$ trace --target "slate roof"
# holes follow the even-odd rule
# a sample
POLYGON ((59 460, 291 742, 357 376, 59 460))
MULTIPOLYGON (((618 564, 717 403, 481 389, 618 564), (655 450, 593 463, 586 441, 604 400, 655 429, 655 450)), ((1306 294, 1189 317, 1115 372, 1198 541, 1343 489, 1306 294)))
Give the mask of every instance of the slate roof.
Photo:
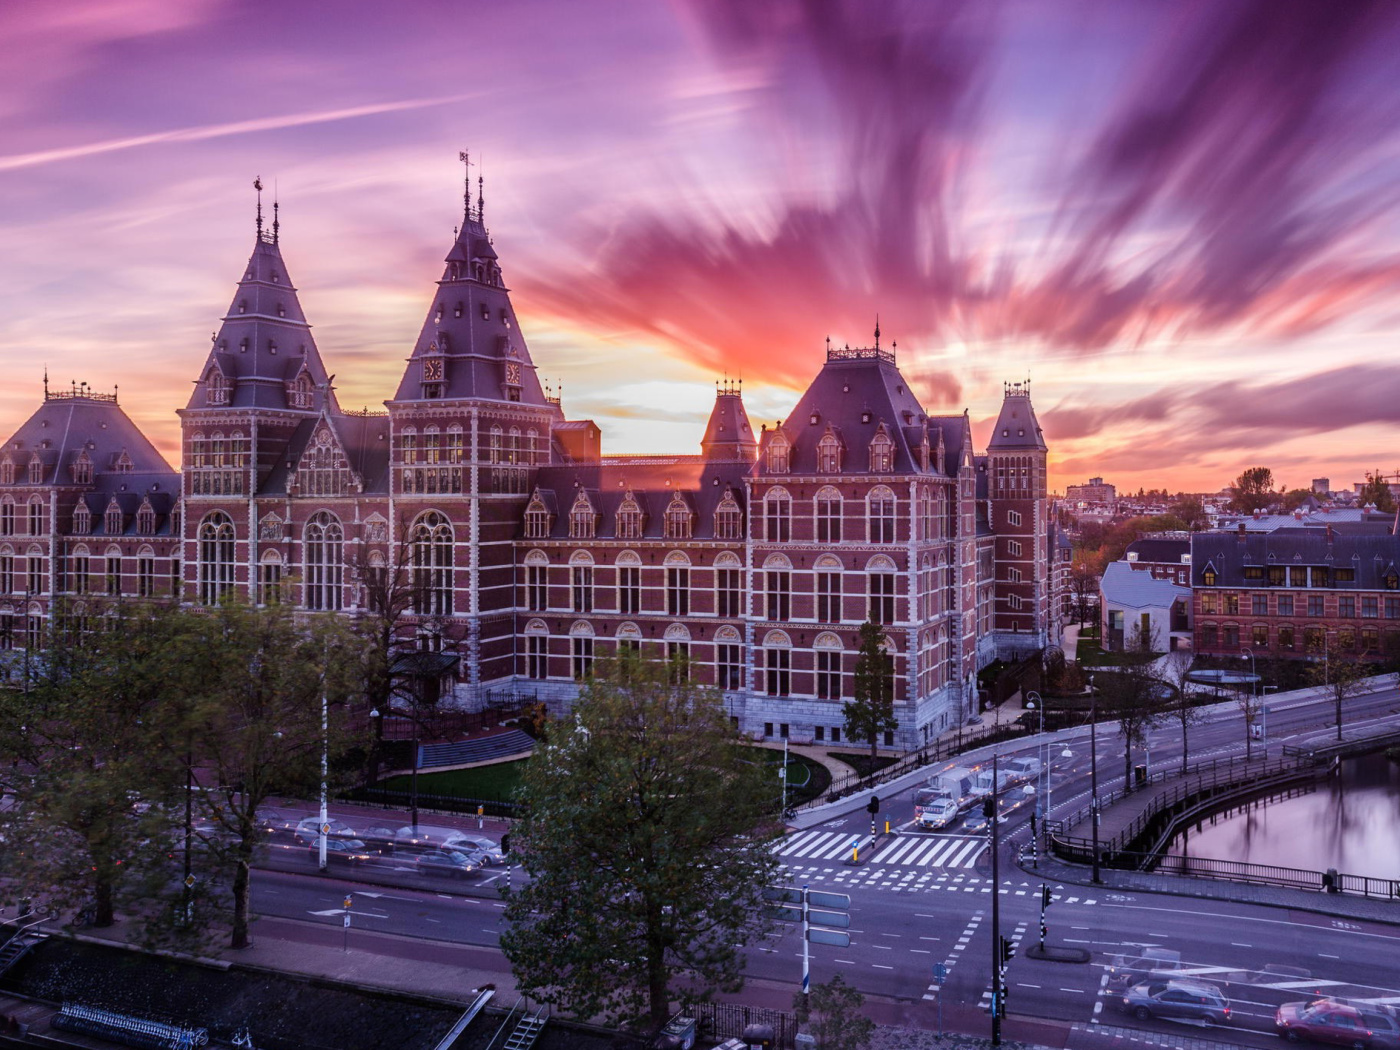
POLYGON ((1008 452, 1020 450, 1048 451, 1043 434, 1031 404, 1029 382, 1007 384, 1001 409, 987 446, 989 452, 1008 452))
MULTIPOLYGON (((818 474, 817 444, 830 428, 841 438, 843 450, 840 473, 868 475, 870 443, 882 426, 894 445, 893 474, 917 472, 915 452, 922 442, 928 417, 895 364, 893 352, 873 348, 830 350, 822 369, 807 388, 792 412, 779 426, 791 445, 790 474, 818 474)), ((760 443, 765 449, 776 430, 765 429, 760 443)), ((764 457, 760 456, 756 471, 766 473, 764 457)), ((936 434, 929 432, 930 446, 936 446, 936 434)))
POLYGON ((1244 537, 1216 532, 1195 534, 1192 538, 1192 583, 1203 586, 1203 573, 1210 567, 1217 573, 1216 587, 1261 587, 1264 582, 1244 579, 1243 571, 1246 566, 1323 566, 1355 569, 1355 582, 1334 583, 1333 588, 1339 590, 1384 590, 1383 578, 1400 567, 1400 537, 1334 533, 1330 540, 1324 529, 1279 529, 1269 534, 1248 534, 1244 537))
POLYGON ((1334 529, 1377 534, 1396 531, 1396 516, 1373 511, 1368 513, 1362 508, 1333 508, 1326 510, 1319 509, 1299 515, 1291 514, 1263 514, 1256 518, 1252 515, 1222 518, 1217 527, 1218 531, 1236 532, 1242 523, 1247 533, 1267 533, 1281 529, 1308 528, 1323 529, 1330 524, 1334 529))
POLYGON ((29 482, 28 463, 37 450, 44 464, 43 486, 75 487, 71 468, 85 451, 93 466, 92 484, 80 486, 82 497, 92 514, 91 536, 106 536, 105 511, 114 498, 124 514, 123 534, 135 533, 135 515, 146 498, 157 515, 157 534, 169 535, 170 515, 180 496, 180 476, 119 406, 114 395, 91 394, 80 391, 50 394, 25 423, 6 441, 0 455, 8 455, 16 466, 14 486, 0 485, 0 492, 35 489, 29 482), (119 469, 124 456, 130 469, 119 469))
POLYGON ((328 390, 329 379, 275 238, 260 234, 221 326, 197 378, 187 409, 258 408, 320 412, 327 399, 334 411, 334 394, 328 390), (312 386, 312 404, 306 409, 293 409, 288 400, 287 388, 305 368, 312 386), (226 403, 216 403, 210 400, 211 375, 217 370, 234 385, 226 403))
POLYGON ((1136 540, 1127 546, 1125 554, 1137 554, 1137 563, 1169 564, 1174 565, 1183 564, 1183 559, 1190 554, 1191 546, 1189 539, 1149 538, 1136 540))
POLYGON ((362 479, 364 494, 388 494, 390 466, 389 417, 385 414, 352 414, 338 413, 330 416, 302 419, 288 440, 284 449, 259 487, 259 496, 273 496, 286 494, 292 473, 296 470, 307 447, 320 424, 325 419, 345 453, 350 468, 362 479))
POLYGON ((735 387, 722 387, 716 391, 716 399, 701 444, 704 457, 710 460, 744 461, 746 465, 752 465, 757 453, 757 442, 740 394, 735 387))
POLYGON ((446 264, 394 399, 398 401, 418 401, 424 399, 425 359, 442 358, 444 369, 441 394, 432 400, 463 399, 509 400, 505 383, 508 362, 519 365, 519 403, 545 407, 547 402, 522 332, 519 328, 490 237, 478 214, 467 215, 445 260, 446 264))
POLYGON ((714 538, 714 511, 728 491, 741 510, 745 510, 743 484, 750 465, 742 462, 708 462, 702 456, 608 457, 595 464, 558 464, 539 469, 535 483, 543 501, 554 515, 550 539, 569 539, 569 514, 580 490, 586 491, 599 517, 596 540, 616 540, 616 513, 629 491, 644 514, 642 540, 664 540, 664 514, 677 491, 683 495, 694 514, 692 539, 714 538))
POLYGON ((1099 586, 1105 604, 1120 608, 1139 609, 1157 608, 1170 609, 1177 599, 1189 600, 1191 592, 1189 587, 1153 577, 1150 573, 1137 571, 1124 561, 1115 561, 1106 566, 1099 586))

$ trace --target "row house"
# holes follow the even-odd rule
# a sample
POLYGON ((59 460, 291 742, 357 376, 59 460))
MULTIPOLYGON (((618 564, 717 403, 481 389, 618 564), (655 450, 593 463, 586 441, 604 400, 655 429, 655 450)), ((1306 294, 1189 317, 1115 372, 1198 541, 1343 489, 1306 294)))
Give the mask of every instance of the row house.
POLYGON ((1237 656, 1248 650, 1258 657, 1303 659, 1329 648, 1370 660, 1400 656, 1400 536, 1345 535, 1332 529, 1293 529, 1267 533, 1197 534, 1192 539, 1192 580, 1195 648, 1201 653, 1237 656))

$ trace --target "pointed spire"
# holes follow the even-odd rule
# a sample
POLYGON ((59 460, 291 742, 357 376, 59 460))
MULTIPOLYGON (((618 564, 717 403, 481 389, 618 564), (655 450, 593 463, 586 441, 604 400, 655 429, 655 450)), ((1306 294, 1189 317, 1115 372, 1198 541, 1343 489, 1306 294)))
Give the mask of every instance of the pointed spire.
POLYGON ((275 196, 273 207, 274 217, 272 225, 273 235, 273 244, 278 244, 279 240, 279 229, 280 225, 279 216, 279 203, 275 196))
POLYGON ((261 200, 262 185, 260 176, 256 176, 253 186, 257 194, 256 217, 256 229, 259 240, 261 240, 263 223, 261 200))
POLYGON ((484 225, 484 175, 478 174, 477 220, 484 225))
POLYGON ((49 398, 49 378, 46 363, 44 364, 43 375, 44 394, 46 402, 49 398))
POLYGON ((874 346, 877 351, 879 347, 880 331, 878 313, 876 315, 874 333, 874 346))
POLYGON ((470 170, 471 164, 468 151, 459 151, 459 159, 464 165, 464 224, 470 222, 472 217, 471 211, 470 176, 470 170))

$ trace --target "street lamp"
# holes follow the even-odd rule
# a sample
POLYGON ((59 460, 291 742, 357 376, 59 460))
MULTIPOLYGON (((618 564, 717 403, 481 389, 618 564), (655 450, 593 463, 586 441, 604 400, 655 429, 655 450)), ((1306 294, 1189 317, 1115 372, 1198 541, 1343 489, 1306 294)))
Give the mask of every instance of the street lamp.
POLYGON ((1241 659, 1248 658, 1251 666, 1250 699, 1245 708, 1246 736, 1246 755, 1247 761, 1252 759, 1253 707, 1253 702, 1257 695, 1258 678, 1256 670, 1255 656, 1251 647, 1243 647, 1240 653, 1241 659))
POLYGON ((1048 790, 1048 770, 1049 752, 1048 743, 1043 739, 1044 731, 1044 703, 1039 693, 1035 691, 1028 691, 1025 695, 1025 707, 1037 712, 1039 721, 1039 733, 1040 739, 1037 746, 1038 753, 1044 756, 1037 775, 1036 813, 1038 827, 1043 832, 1048 813, 1048 804, 1044 799, 1042 784, 1048 790))
POLYGON ((322 740, 320 798, 318 849, 318 870, 324 874, 327 870, 327 844, 328 810, 327 785, 328 777, 328 702, 324 691, 321 698, 321 718, 322 740))
POLYGON ((1091 692, 1091 768, 1092 854, 1092 883, 1101 884, 1099 844, 1100 810, 1097 789, 1096 744, 1096 723, 1097 693, 1094 683, 1094 677, 1090 675, 1089 680, 1091 692))

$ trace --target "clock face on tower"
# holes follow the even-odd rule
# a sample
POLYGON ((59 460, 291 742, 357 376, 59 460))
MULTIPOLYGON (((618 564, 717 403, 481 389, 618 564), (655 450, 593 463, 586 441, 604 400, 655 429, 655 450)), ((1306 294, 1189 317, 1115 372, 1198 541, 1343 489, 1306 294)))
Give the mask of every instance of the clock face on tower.
POLYGON ((519 362, 506 362, 505 371, 505 382, 509 385, 519 385, 521 372, 519 362))
POLYGON ((425 382, 438 382, 442 381, 444 371, 442 358, 425 358, 423 364, 423 377, 425 382))

